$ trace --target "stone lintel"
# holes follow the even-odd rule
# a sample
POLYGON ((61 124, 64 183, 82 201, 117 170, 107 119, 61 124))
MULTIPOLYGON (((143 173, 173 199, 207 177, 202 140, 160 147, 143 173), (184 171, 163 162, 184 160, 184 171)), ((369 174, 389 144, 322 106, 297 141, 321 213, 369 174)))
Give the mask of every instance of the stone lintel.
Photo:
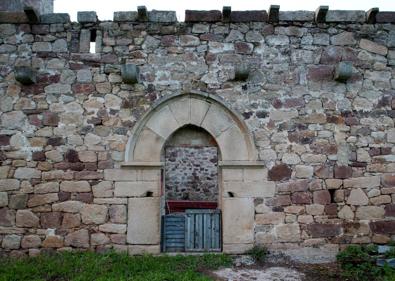
POLYGON ((230 15, 230 21, 233 22, 267 22, 268 20, 268 15, 266 11, 264 10, 253 10, 249 11, 232 11, 230 15))
POLYGON ((274 23, 278 22, 279 20, 279 15, 280 5, 270 5, 268 17, 268 21, 274 23))
POLYGON ((364 23, 366 20, 366 16, 365 11, 361 10, 349 10, 351 11, 345 10, 329 10, 326 15, 326 22, 338 23, 343 22, 345 23, 354 22, 364 23))
POLYGON ((28 18, 25 13, 26 12, 10 12, 0 11, 0 23, 25 23, 29 22, 28 18))
POLYGON ((79 11, 77 14, 77 19, 79 23, 94 23, 98 21, 97 15, 95 11, 79 11))
POLYGON ((329 9, 329 6, 319 6, 316 11, 315 14, 315 21, 318 23, 324 23, 326 20, 326 15, 329 9))
POLYGON ((376 16, 376 22, 379 23, 395 23, 395 12, 391 11, 385 11, 381 12, 378 12, 376 16))
POLYGON ((220 22, 222 19, 222 15, 221 11, 217 10, 201 11, 203 10, 185 10, 185 22, 220 22))
POLYGON ((369 9, 366 13, 367 23, 372 24, 376 23, 376 15, 378 14, 379 10, 380 9, 376 7, 374 8, 369 9))
POLYGON ((280 10, 279 15, 279 21, 283 21, 300 22, 310 22, 314 21, 315 15, 316 14, 312 11, 287 11, 281 12, 280 10))
POLYGON ((70 22, 70 18, 69 14, 65 13, 52 13, 48 14, 44 14, 40 16, 40 22, 44 24, 49 24, 62 23, 66 23, 70 22))

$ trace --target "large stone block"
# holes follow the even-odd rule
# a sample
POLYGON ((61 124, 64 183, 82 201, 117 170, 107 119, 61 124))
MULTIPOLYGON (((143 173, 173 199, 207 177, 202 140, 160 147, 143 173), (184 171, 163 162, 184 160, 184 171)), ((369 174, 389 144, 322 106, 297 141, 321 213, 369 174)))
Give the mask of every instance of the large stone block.
POLYGON ((12 234, 4 236, 4 237, 2 241, 2 248, 9 250, 15 249, 19 249, 22 237, 18 235, 12 234))
POLYGON ((4 207, 8 205, 8 194, 5 192, 0 192, 0 207, 4 207))
POLYGON ((1 179, 0 182, 0 192, 7 191, 18 190, 20 188, 20 184, 19 180, 15 179, 1 179))
POLYGON ((79 248, 88 248, 90 239, 89 238, 89 234, 88 230, 84 229, 80 229, 82 230, 78 230, 69 234, 65 237, 65 245, 79 248))
POLYGON ((76 213, 80 212, 83 207, 84 207, 84 203, 83 203, 79 201, 67 201, 63 202, 55 204, 52 205, 52 210, 55 211, 71 213, 76 213))
POLYGON ((101 224, 105 222, 107 218, 107 216, 108 210, 106 206, 102 205, 88 204, 86 204, 82 207, 81 212, 81 218, 83 223, 86 224, 101 224))
POLYGON ((277 239, 281 242, 296 242, 300 241, 300 228, 298 224, 283 224, 275 227, 275 231, 277 239))
POLYGON ((318 223, 315 223, 307 225, 307 230, 310 235, 314 238, 318 238, 322 237, 326 238, 327 237, 332 237, 337 236, 341 234, 342 229, 340 224, 330 224, 318 223))
POLYGON ((104 178, 105 180, 116 181, 135 181, 137 178, 137 173, 135 169, 132 169, 126 168, 124 169, 105 169, 104 172, 104 178))
POLYGON ((210 107, 209 103, 199 99, 191 99, 190 104, 190 117, 191 123, 197 126, 201 126, 202 122, 208 111, 210 107))
POLYGON ((127 242, 130 244, 137 244, 141 245, 150 244, 152 245, 160 243, 160 218, 159 214, 160 206, 160 199, 155 197, 151 198, 130 198, 128 201, 128 221, 127 242))
POLYGON ((154 112, 153 116, 149 119, 146 125, 149 128, 164 139, 166 139, 179 127, 178 123, 169 107, 170 106, 165 106, 158 111, 154 112))
POLYGON ((361 220, 367 220, 378 219, 382 219, 384 216, 385 212, 384 208, 376 206, 362 206, 358 208, 356 212, 356 217, 361 220))
POLYGON ((50 193, 46 194, 34 195, 28 200, 27 205, 29 207, 34 207, 38 206, 55 202, 59 200, 58 193, 50 193))
POLYGON ((253 198, 223 198, 223 244, 244 244, 253 243, 254 235, 254 216, 255 210, 253 200, 253 198))
POLYGON ((150 197, 154 196, 155 197, 159 196, 160 188, 160 183, 158 182, 142 182, 138 181, 136 182, 116 182, 115 185, 114 195, 117 197, 150 197))
POLYGON ((33 168, 17 168, 15 172, 14 177, 18 179, 30 179, 28 180, 35 178, 41 178, 41 171, 38 170, 33 168))
POLYGON ((119 224, 107 223, 99 226, 99 230, 103 232, 110 233, 124 234, 126 232, 126 228, 127 229, 125 224, 119 224))
POLYGON ((88 181, 62 181, 60 185, 60 190, 66 192, 89 192, 92 190, 88 181))
POLYGON ((363 188, 369 188, 376 187, 380 186, 380 176, 364 176, 366 177, 361 177, 346 179, 343 182, 344 187, 346 188, 350 187, 363 188))
POLYGON ((235 124, 227 112, 222 108, 216 105, 212 104, 208 110, 204 119, 202 122, 202 127, 206 129, 211 135, 215 137, 219 137, 222 133, 235 124))
POLYGON ((395 221, 376 221, 370 223, 370 227, 373 233, 384 234, 395 234, 395 221))
POLYGON ((130 159, 136 161, 159 162, 160 160, 161 151, 165 141, 162 137, 148 128, 145 128, 141 133, 139 139, 138 139, 134 149, 134 159, 130 159))
POLYGON ((248 150, 245 144, 245 137, 237 126, 233 126, 220 134, 217 139, 218 145, 221 150, 222 160, 226 161, 227 160, 236 160, 240 161, 249 159, 249 155, 248 150), (238 149, 234 150, 236 146, 238 149))
POLYGON ((34 213, 29 210, 18 210, 16 214, 16 226, 20 227, 24 227, 35 228, 39 226, 39 219, 34 213))

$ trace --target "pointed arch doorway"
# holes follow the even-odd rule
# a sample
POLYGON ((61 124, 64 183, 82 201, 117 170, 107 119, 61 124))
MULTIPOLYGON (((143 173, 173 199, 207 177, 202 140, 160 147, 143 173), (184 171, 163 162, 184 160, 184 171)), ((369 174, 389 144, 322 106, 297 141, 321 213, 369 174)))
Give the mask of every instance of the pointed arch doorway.
MULTIPOLYGON (((166 188, 166 153, 173 153, 171 144, 179 144, 186 140, 188 144, 192 144, 194 137, 191 138, 191 128, 196 137, 196 141, 204 142, 211 139, 211 144, 215 144, 217 151, 217 192, 212 192, 213 189, 186 188, 188 192, 179 188, 172 192, 176 199, 187 199, 193 203, 193 198, 206 200, 210 196, 216 196, 206 201, 216 203, 213 209, 222 212, 221 232, 219 249, 229 253, 242 252, 251 247, 254 241, 254 197, 259 196, 263 192, 259 186, 260 182, 246 182, 244 170, 248 170, 248 175, 262 173, 263 166, 261 162, 257 160, 257 153, 251 136, 246 125, 237 113, 232 110, 217 96, 199 92, 193 92, 186 94, 176 94, 162 99, 153 105, 152 109, 145 114, 135 126, 128 142, 125 157, 125 162, 121 168, 135 171, 137 175, 137 184, 141 189, 137 197, 128 197, 128 213, 127 242, 133 247, 153 253, 160 251, 164 224, 162 217, 177 205, 169 206, 166 199, 172 198, 166 188), (204 133, 206 137, 197 137, 200 133, 204 133), (185 134, 185 130, 189 130, 189 134, 185 134)), ((189 151, 179 152, 184 154, 198 155, 197 147, 189 147, 189 151)), ((202 183, 201 175, 195 173, 195 182, 202 183)), ((198 162, 199 157, 190 157, 198 162)), ((204 183, 213 186, 213 181, 204 183)), ((183 181, 184 187, 189 181, 183 181)), ((253 176, 254 181, 260 176, 253 176)), ((173 189, 168 185, 169 190, 173 189)))

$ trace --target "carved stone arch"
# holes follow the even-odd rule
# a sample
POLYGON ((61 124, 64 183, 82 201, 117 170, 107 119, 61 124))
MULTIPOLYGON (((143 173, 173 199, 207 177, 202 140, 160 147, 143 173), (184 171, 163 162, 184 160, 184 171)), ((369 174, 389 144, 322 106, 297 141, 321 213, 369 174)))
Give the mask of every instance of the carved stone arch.
POLYGON ((166 97, 158 101, 140 120, 135 126, 128 142, 125 157, 127 163, 143 162, 154 163, 160 162, 162 149, 167 139, 178 129, 187 125, 194 125, 202 128, 212 135, 215 139, 218 145, 221 155, 222 161, 257 161, 257 153, 253 139, 249 131, 247 126, 238 113, 225 104, 223 100, 216 96, 200 92, 192 92, 187 94, 177 94, 166 97))

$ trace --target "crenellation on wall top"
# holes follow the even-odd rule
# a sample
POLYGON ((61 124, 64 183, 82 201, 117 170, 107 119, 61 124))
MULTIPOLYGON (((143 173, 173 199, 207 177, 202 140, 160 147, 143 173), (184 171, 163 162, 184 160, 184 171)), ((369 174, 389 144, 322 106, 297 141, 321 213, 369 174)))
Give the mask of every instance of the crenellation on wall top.
MULTIPOLYGON (((381 11, 377 8, 372 8, 367 11, 359 10, 330 10, 328 6, 321 6, 315 11, 307 11, 303 10, 293 11, 281 11, 279 5, 271 5, 269 11, 261 10, 232 11, 230 6, 224 7, 223 11, 217 10, 185 10, 185 23, 208 22, 229 22, 233 23, 246 22, 269 22, 273 23, 280 22, 305 22, 328 23, 366 23, 370 24, 379 23, 395 23, 395 11, 381 11)), ((113 22, 148 22, 168 24, 177 23, 176 11, 165 11, 155 10, 147 11, 146 6, 139 6, 136 11, 117 11, 113 13, 113 22)), ((0 11, 0 23, 29 23, 29 18, 25 11, 0 11)), ((65 23, 70 22, 70 16, 66 13, 39 14, 40 23, 50 24, 55 23, 65 23)), ((78 22, 82 24, 89 23, 95 23, 99 21, 95 11, 80 11, 77 18, 78 22)))

